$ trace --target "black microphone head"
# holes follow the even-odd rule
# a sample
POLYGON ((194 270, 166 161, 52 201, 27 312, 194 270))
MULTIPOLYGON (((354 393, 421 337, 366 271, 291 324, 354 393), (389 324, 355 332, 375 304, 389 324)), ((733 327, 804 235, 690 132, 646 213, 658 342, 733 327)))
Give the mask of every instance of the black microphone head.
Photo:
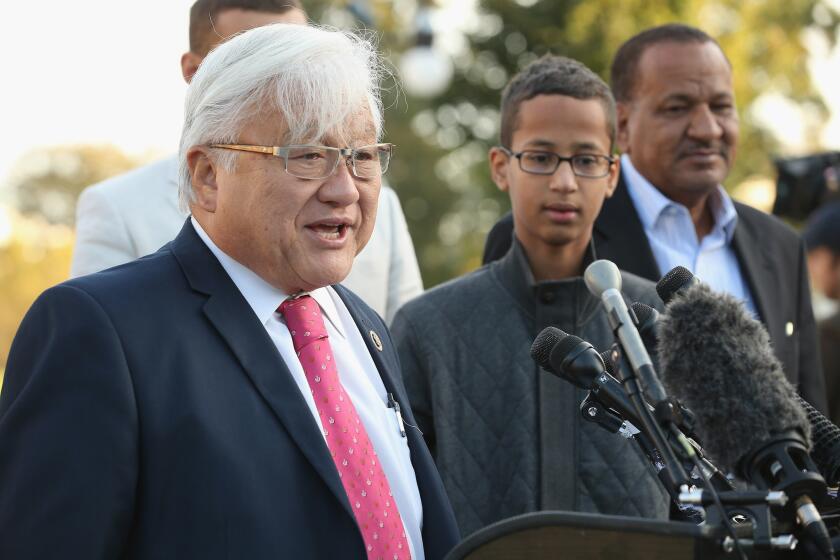
POLYGON ((633 302, 631 307, 638 320, 639 327, 646 325, 654 325, 657 321, 659 316, 659 312, 649 305, 641 302, 633 302))
POLYGON ((551 353, 554 348, 559 342, 567 340, 571 336, 556 327, 547 327, 540 332, 533 342, 530 351, 531 357, 539 366, 548 371, 552 371, 552 368, 550 359, 551 353))
POLYGON ((829 486, 837 486, 840 482, 840 429, 809 403, 797 395, 797 400, 807 415, 811 429, 811 434, 813 442, 811 456, 825 479, 829 486))
POLYGON ((641 302, 635 302, 630 306, 638 321, 637 329, 649 354, 655 354, 657 342, 656 334, 657 330, 657 325, 660 315, 658 311, 649 305, 641 302))
POLYGON ((670 302, 674 295, 684 288, 697 283, 696 277, 687 268, 680 266, 676 266, 663 276, 656 285, 656 290, 660 298, 666 305, 670 302))
POLYGON ((781 434, 799 432, 805 442, 809 443, 810 427, 805 413, 795 400, 795 390, 787 380, 780 364, 772 352, 768 335, 762 324, 752 318, 740 302, 728 294, 715 293, 706 284, 696 283, 685 288, 675 295, 658 322, 658 351, 662 381, 670 392, 697 415, 697 434, 704 443, 706 450, 725 468, 738 473, 740 460, 781 434))
POLYGON ((581 388, 589 390, 595 378, 605 371, 605 367, 598 353, 591 344, 576 336, 568 334, 555 327, 547 327, 536 337, 531 347, 531 355, 535 362, 543 369, 581 388))

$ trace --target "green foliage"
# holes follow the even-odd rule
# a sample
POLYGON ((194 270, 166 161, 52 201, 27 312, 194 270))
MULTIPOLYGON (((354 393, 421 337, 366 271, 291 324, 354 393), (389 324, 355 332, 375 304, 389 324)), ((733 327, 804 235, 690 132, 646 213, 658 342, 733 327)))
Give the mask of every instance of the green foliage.
MULTIPOLYGON (((486 157, 487 149, 497 142, 498 106, 501 89, 507 80, 536 57, 549 51, 579 59, 607 80, 612 56, 618 46, 632 35, 653 25, 677 21, 699 26, 718 39, 734 67, 736 95, 741 117, 741 138, 738 161, 726 184, 731 188, 750 175, 772 175, 771 157, 780 150, 776 140, 756 125, 749 109, 756 97, 765 92, 777 92, 825 116, 825 108, 814 91, 808 75, 803 33, 806 29, 825 36, 831 43, 838 18, 832 10, 816 0, 788 0, 780 3, 757 0, 626 0, 622 2, 603 0, 521 1, 487 0, 481 1, 479 19, 468 37, 468 48, 455 57, 456 75, 445 94, 431 101, 391 95, 386 113, 387 139, 399 146, 389 179, 402 200, 427 287, 477 267, 487 229, 510 205, 489 179, 486 157)), ((405 36, 384 29, 383 52, 398 52, 407 46, 405 36)))

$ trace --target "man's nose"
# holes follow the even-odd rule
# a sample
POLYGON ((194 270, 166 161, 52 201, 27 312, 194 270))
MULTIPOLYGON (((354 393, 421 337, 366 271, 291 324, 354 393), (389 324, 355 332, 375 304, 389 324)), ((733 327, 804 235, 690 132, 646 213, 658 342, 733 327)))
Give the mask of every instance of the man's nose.
POLYGON ((553 190, 566 191, 573 191, 577 189, 577 178, 573 170, 572 163, 570 160, 562 160, 559 164, 553 175, 552 175, 549 187, 553 190))
POLYGON ((689 126, 688 132, 690 136, 699 139, 708 140, 720 138, 723 134, 723 128, 719 122, 717 117, 708 105, 703 104, 697 107, 693 113, 689 126))
POLYGON ((359 192, 357 184, 352 172, 352 162, 350 157, 341 157, 335 170, 330 176, 326 178, 318 192, 319 200, 340 206, 346 206, 355 203, 359 198, 359 192))

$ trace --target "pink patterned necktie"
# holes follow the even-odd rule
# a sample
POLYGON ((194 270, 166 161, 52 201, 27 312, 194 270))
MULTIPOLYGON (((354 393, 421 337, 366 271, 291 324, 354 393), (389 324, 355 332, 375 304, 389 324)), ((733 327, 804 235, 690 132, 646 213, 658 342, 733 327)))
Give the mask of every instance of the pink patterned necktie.
POLYGON ((323 426, 327 444, 361 531, 369 559, 403 560, 411 558, 402 520, 387 480, 365 429, 350 398, 341 385, 319 305, 310 295, 285 300, 277 310, 284 317, 313 396, 323 426))

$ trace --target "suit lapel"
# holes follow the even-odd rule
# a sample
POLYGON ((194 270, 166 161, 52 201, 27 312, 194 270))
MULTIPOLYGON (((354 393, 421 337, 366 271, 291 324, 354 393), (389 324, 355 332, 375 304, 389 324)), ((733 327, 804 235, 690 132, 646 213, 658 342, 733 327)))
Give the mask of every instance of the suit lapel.
POLYGON ((620 175, 618 184, 612 197, 606 200, 593 228, 593 237, 598 258, 611 260, 621 269, 653 281, 658 281, 661 274, 641 222, 628 192, 623 175, 620 175))
MULTIPOLYGON (((363 311, 346 289, 341 286, 334 286, 360 331, 370 354, 384 384, 387 393, 391 393, 399 404, 405 422, 412 426, 417 426, 416 421, 413 416, 408 398, 399 375, 399 365, 395 359, 396 353, 389 335, 381 326, 377 327, 371 319, 372 315, 363 311), (375 333, 380 340, 381 349, 377 346, 371 333, 375 333)), ((432 462, 431 457, 418 429, 407 429, 406 434, 415 471, 420 485, 424 469, 431 468, 432 462)), ((421 494, 424 488, 420 488, 421 494)))
POLYGON ((333 287, 341 298, 358 328, 375 365, 385 386, 387 392, 393 393, 403 409, 408 408, 401 404, 407 401, 401 383, 396 383, 394 377, 397 372, 398 365, 391 359, 392 351, 384 352, 384 344, 390 344, 390 335, 380 326, 376 326, 372 320, 370 314, 362 312, 360 306, 348 294, 348 290, 342 286, 338 285, 333 287), (380 347, 377 347, 375 340, 379 341, 380 347))
POLYGON ((760 317, 766 325, 770 328, 778 323, 777 318, 768 316, 774 313, 778 306, 773 304, 773 298, 774 290, 771 284, 774 278, 771 257, 766 253, 769 244, 760 239, 757 232, 752 229, 750 224, 739 217, 732 242, 742 273, 747 282, 754 302, 760 317))
POLYGON ((201 240, 188 220, 178 237, 172 242, 172 249, 193 289, 209 296, 203 309, 208 320, 224 339, 242 367, 245 373, 294 441, 348 513, 353 514, 333 461, 309 409, 290 373, 270 338, 243 297, 214 256, 201 240))

